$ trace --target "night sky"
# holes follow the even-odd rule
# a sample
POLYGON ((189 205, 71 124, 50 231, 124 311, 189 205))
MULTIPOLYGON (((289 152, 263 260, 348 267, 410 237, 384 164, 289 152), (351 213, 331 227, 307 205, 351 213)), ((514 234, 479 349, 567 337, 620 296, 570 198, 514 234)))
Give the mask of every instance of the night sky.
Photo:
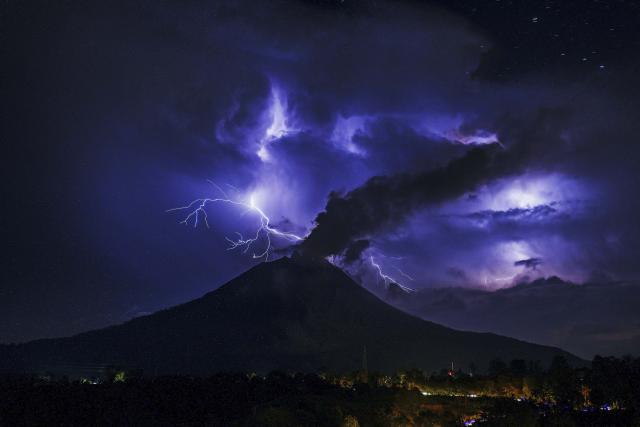
MULTIPOLYGON (((380 296, 391 281, 415 290, 442 287, 480 288, 493 291, 552 276, 592 289, 611 289, 611 299, 584 297, 584 311, 603 338, 596 347, 583 343, 582 352, 640 352, 640 315, 627 319, 618 330, 597 329, 629 305, 640 304, 640 190, 640 3, 631 1, 320 1, 112 1, 4 1, 0 6, 2 58, 2 265, 0 269, 0 343, 71 334, 111 324, 196 298, 259 263, 271 237, 270 259, 296 252, 328 258, 380 296), (200 198, 225 199, 236 203, 212 201, 188 218, 195 208, 167 212, 200 198), (229 250, 232 244, 259 232, 257 242, 229 250)), ((563 300, 531 299, 532 314, 538 303, 563 309, 563 300)), ((557 329, 535 339, 545 343, 565 325, 560 318, 557 329)))

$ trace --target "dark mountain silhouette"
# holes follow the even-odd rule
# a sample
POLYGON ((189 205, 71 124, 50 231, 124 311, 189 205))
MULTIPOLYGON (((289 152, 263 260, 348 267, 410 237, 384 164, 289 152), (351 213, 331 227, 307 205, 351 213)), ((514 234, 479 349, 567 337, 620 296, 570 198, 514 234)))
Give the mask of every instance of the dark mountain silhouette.
POLYGON ((0 370, 13 372, 62 371, 78 367, 113 365, 141 369, 147 374, 207 374, 219 371, 249 371, 264 372, 276 369, 303 371, 329 370, 341 372, 357 370, 361 365, 363 348, 366 344, 369 369, 390 372, 400 369, 419 368, 429 371, 438 370, 453 363, 463 368, 471 362, 486 367, 491 358, 540 360, 545 365, 554 355, 563 354, 571 363, 582 364, 581 360, 561 350, 491 334, 456 331, 412 316, 388 305, 357 284, 341 270, 324 261, 285 257, 273 262, 258 265, 216 290, 196 300, 115 326, 66 338, 40 340, 18 345, 4 346, 0 351, 0 370))

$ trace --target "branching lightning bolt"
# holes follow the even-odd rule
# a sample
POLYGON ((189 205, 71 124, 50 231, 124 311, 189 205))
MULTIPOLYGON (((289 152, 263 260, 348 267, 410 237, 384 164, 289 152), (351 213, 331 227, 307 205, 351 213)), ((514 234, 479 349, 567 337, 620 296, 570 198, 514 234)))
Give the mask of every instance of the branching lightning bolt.
POLYGON ((370 256, 370 260, 371 264, 377 271, 379 277, 384 281, 385 285, 387 285, 391 282, 397 285, 406 292, 414 292, 415 290, 402 284, 397 280, 390 276, 384 273, 380 265, 375 262, 373 256, 370 256))
POLYGON ((409 280, 414 281, 414 278, 399 268, 398 267, 394 267, 401 275, 409 280))
POLYGON ((206 210, 208 204, 223 203, 245 208, 247 212, 253 212, 259 215, 260 224, 252 238, 246 238, 240 233, 236 232, 238 239, 225 238, 229 244, 228 250, 240 249, 245 254, 263 235, 266 240, 266 247, 262 252, 258 253, 252 252, 253 259, 265 258, 263 259, 268 260, 272 247, 271 237, 274 236, 292 242, 298 242, 303 240, 304 238, 295 234, 278 230, 270 225, 270 220, 263 210, 255 204, 254 197, 250 196, 248 203, 231 199, 223 189, 212 181, 208 181, 221 192, 224 198, 203 198, 197 199, 185 206, 169 209, 165 212, 183 211, 184 210, 189 211, 188 215, 179 223, 186 225, 193 224, 194 228, 197 227, 201 217, 208 229, 209 227, 208 216, 206 210))

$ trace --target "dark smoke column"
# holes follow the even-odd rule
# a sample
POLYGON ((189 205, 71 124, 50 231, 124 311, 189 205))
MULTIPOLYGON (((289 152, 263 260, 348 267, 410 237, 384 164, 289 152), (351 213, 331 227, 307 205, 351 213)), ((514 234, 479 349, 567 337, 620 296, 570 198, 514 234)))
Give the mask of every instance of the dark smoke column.
POLYGON ((359 239, 365 238, 385 227, 399 223, 410 213, 423 206, 442 202, 460 196, 491 180, 516 172, 520 163, 516 158, 522 157, 506 151, 498 144, 492 144, 470 149, 464 156, 450 162, 444 167, 417 174, 404 174, 373 177, 362 186, 344 195, 332 192, 325 209, 315 219, 316 226, 304 242, 299 245, 299 249, 303 254, 316 257, 324 257, 341 253, 359 239))

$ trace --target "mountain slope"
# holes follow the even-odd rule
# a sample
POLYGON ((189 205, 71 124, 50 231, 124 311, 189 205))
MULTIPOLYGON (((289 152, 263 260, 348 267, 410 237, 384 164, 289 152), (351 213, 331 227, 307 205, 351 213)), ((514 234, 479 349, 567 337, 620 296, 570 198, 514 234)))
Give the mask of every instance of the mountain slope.
POLYGON ((409 295, 395 289, 383 297, 391 304, 418 317, 454 328, 476 331, 491 331, 529 341, 548 344, 553 346, 558 345, 584 358, 591 359, 597 354, 622 356, 626 354, 640 354, 640 319, 637 312, 640 301, 640 281, 633 281, 572 284, 553 276, 495 291, 454 287, 422 289, 409 295))
POLYGON ((0 369, 9 371, 62 370, 67 366, 116 365, 143 369, 148 374, 165 373, 198 374, 235 370, 264 372, 275 369, 310 371, 321 369, 349 371, 360 368, 363 345, 367 347, 368 361, 370 370, 391 371, 416 367, 429 371, 446 367, 452 361, 464 368, 471 362, 483 368, 493 357, 541 360, 545 365, 555 354, 562 354, 575 363, 581 363, 579 359, 556 348, 541 346, 491 334, 456 331, 409 315, 386 304, 357 284, 342 271, 328 263, 298 258, 282 258, 273 262, 260 264, 216 290, 196 300, 115 326, 66 338, 42 340, 4 348, 0 354, 0 369))

